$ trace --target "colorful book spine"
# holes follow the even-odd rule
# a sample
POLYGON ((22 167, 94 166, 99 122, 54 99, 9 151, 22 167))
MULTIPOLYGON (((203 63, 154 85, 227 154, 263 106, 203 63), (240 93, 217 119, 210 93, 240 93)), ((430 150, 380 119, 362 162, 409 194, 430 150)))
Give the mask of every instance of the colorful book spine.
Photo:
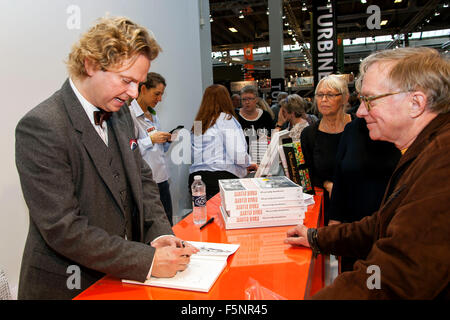
POLYGON ((300 175, 299 175, 296 157, 295 152, 293 147, 288 145, 283 145, 283 149, 286 159, 287 163, 287 167, 289 174, 290 179, 295 183, 301 185, 300 175))
POLYGON ((301 142, 291 142, 293 143, 284 144, 283 149, 285 153, 288 166, 288 170, 292 181, 302 186, 305 193, 311 194, 315 194, 313 186, 312 186, 308 168, 305 162, 301 147, 301 142), (295 158, 295 163, 293 159, 293 158, 295 158))

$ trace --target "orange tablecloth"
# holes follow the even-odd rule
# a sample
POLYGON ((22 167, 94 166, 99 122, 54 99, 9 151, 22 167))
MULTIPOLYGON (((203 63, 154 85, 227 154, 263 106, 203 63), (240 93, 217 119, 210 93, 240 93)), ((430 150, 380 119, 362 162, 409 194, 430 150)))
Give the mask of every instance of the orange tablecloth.
MULTIPOLYGON (((104 300, 117 299, 124 300, 128 299, 137 300, 145 299, 164 300, 233 300, 258 299, 303 299, 313 294, 324 285, 323 260, 320 255, 316 260, 312 256, 312 251, 308 248, 295 248, 283 243, 287 232, 293 226, 240 229, 234 230, 226 230, 219 211, 220 195, 218 194, 207 202, 208 219, 214 216, 214 222, 201 230, 192 223, 192 215, 188 216, 173 227, 174 233, 179 237, 185 240, 208 242, 239 243, 240 247, 236 253, 228 258, 228 264, 216 282, 208 293, 154 287, 141 285, 123 284, 119 279, 107 276, 98 281, 75 298, 77 300, 104 300)), ((304 223, 308 227, 317 227, 322 224, 323 218, 323 194, 319 191, 314 198, 315 204, 308 207, 304 223)))

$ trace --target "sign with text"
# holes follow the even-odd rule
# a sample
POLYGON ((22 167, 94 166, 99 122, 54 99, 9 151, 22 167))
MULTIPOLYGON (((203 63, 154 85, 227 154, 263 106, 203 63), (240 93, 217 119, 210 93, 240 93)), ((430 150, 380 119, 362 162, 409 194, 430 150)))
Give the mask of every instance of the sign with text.
POLYGON ((271 98, 275 100, 277 99, 279 93, 285 91, 285 79, 283 78, 274 78, 272 79, 271 80, 271 98))
POLYGON ((336 1, 334 0, 329 1, 325 0, 315 0, 313 3, 313 24, 312 55, 313 64, 314 86, 316 86, 321 79, 331 74, 336 73, 337 69, 337 24, 336 1))

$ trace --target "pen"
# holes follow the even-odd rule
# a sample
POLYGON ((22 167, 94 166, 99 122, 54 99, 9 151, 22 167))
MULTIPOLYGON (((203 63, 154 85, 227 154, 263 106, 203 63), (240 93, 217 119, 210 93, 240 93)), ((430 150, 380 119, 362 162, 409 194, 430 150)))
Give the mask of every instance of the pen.
POLYGON ((214 217, 211 218, 200 227, 200 230, 204 228, 206 226, 214 221, 214 217))

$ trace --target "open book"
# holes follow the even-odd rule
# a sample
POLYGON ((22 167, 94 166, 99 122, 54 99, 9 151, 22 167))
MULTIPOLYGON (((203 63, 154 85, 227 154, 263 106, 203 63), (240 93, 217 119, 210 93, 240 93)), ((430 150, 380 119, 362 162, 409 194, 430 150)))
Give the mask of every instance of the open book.
POLYGON ((173 278, 160 278, 152 277, 144 282, 141 282, 123 279, 121 282, 128 283, 178 289, 204 292, 208 292, 219 276, 227 264, 227 260, 228 256, 234 253, 239 248, 239 244, 227 244, 203 242, 187 241, 192 245, 199 249, 199 252, 191 256, 189 265, 186 270, 178 272, 173 278))

